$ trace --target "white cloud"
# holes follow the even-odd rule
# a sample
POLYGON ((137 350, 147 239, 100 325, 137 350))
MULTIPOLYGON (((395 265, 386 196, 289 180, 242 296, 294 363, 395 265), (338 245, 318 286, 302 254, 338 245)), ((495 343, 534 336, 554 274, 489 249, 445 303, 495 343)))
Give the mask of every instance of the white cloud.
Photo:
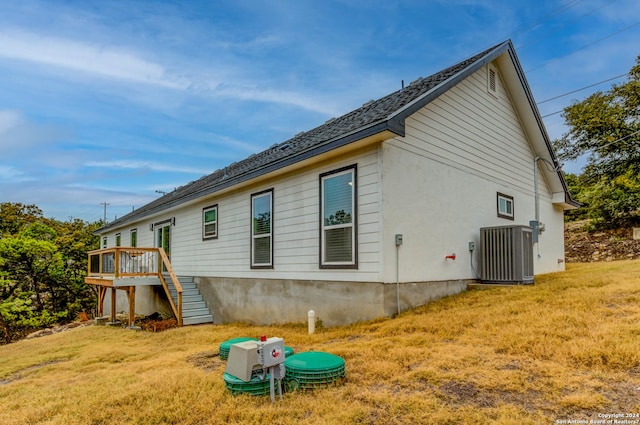
POLYGON ((0 147, 2 154, 0 160, 7 160, 14 157, 17 153, 21 156, 27 151, 34 155, 35 146, 41 148, 59 141, 67 137, 69 132, 57 126, 35 122, 26 119, 20 112, 13 110, 0 110, 0 147))
POLYGON ((84 164, 85 166, 90 167, 112 168, 125 169, 143 169, 160 172, 173 172, 191 174, 200 174, 200 175, 208 173, 208 170, 199 169, 186 166, 175 166, 145 161, 123 160, 116 160, 112 161, 90 161, 84 164))
POLYGON ((143 59, 130 52, 96 44, 90 44, 68 39, 44 36, 17 30, 2 30, 0 34, 0 57, 31 62, 58 67, 103 77, 157 85, 177 89, 185 88, 187 84, 180 79, 169 76, 163 66, 143 59))
MULTIPOLYGON (((257 81, 262 77, 249 75, 239 78, 225 78, 228 86, 220 88, 219 80, 223 77, 211 75, 211 70, 194 68, 186 58, 178 58, 182 69, 179 74, 171 71, 169 67, 162 64, 144 59, 141 55, 127 49, 94 43, 90 43, 18 30, 6 30, 0 30, 0 58, 29 62, 41 65, 46 65, 92 76, 127 82, 147 84, 209 97, 229 97, 246 101, 256 101, 286 104, 329 115, 334 114, 335 110, 327 107, 325 102, 317 100, 318 96, 307 93, 267 88, 257 81)), ((237 70, 230 66, 216 68, 219 75, 239 75, 244 73, 244 64, 236 64, 237 70)), ((272 36, 251 43, 273 43, 272 36)))
POLYGON ((23 172, 11 166, 4 165, 0 164, 0 180, 4 183, 13 183, 31 181, 36 180, 33 178, 28 176, 23 172))
POLYGON ((9 110, 0 110, 0 135, 19 125, 23 120, 21 115, 17 111, 9 110))

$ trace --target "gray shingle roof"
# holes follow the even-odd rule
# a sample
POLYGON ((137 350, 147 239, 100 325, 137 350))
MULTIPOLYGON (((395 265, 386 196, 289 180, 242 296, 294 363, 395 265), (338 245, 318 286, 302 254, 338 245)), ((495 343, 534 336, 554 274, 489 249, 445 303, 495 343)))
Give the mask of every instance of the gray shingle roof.
POLYGON ((178 188, 174 191, 165 195, 110 223, 97 231, 99 233, 145 217, 203 196, 211 194, 222 189, 319 154, 379 132, 389 130, 401 136, 404 135, 404 119, 424 106, 442 93, 485 64, 513 47, 510 41, 506 41, 427 77, 418 79, 405 87, 381 98, 367 103, 361 107, 310 130, 296 135, 292 138, 210 174, 178 188))

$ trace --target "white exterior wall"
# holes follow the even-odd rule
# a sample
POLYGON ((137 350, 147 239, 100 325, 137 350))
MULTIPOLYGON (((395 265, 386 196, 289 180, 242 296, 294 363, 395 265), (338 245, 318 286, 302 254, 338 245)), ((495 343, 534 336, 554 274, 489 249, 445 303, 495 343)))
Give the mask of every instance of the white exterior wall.
POLYGON ((130 228, 138 228, 138 247, 154 247, 154 233, 149 230, 149 225, 175 217, 175 225, 171 227, 171 263, 177 275, 209 277, 285 279, 337 281, 380 282, 382 277, 380 254, 381 230, 379 208, 379 171, 378 144, 366 149, 309 167, 305 171, 283 176, 239 191, 220 196, 212 196, 196 203, 172 211, 168 211, 146 222, 136 223, 108 234, 108 247, 115 246, 115 233, 122 233, 122 246, 128 246, 130 239, 130 228), (358 213, 358 270, 319 269, 319 219, 320 174, 357 163, 358 213), (250 256, 251 194, 273 188, 274 269, 250 269, 250 256), (218 239, 202 240, 202 208, 218 204, 218 239))
MULTIPOLYGON (((404 234, 404 243, 399 249, 399 281, 404 282, 421 282, 472 279, 478 275, 472 269, 468 243, 474 242, 473 264, 478 273, 479 228, 483 227, 509 225, 527 225, 534 219, 533 172, 534 156, 508 92, 499 78, 497 97, 487 93, 487 71, 485 66, 406 120, 406 135, 341 155, 336 151, 332 159, 317 162, 307 168, 218 196, 213 196, 111 232, 107 235, 109 248, 115 245, 115 233, 121 232, 123 246, 129 246, 131 228, 137 228, 138 247, 153 247, 155 233, 149 230, 150 225, 176 217, 171 230, 171 261, 177 274, 199 277, 281 279, 394 283, 396 279, 396 253, 394 234, 404 234), (358 269, 322 270, 319 265, 319 174, 357 163, 358 201, 358 269), (274 268, 251 270, 250 265, 250 226, 251 194, 273 188, 274 213, 274 268), (202 208, 218 204, 218 239, 202 240, 202 208), (514 197, 514 221, 497 217, 497 191, 514 197), (446 260, 444 256, 456 254, 456 260, 446 260)), ((564 270, 563 208, 551 204, 551 194, 543 173, 539 173, 540 219, 547 226, 535 248, 535 274, 564 270)))
MULTIPOLYGON (((384 282, 396 281, 396 252, 394 234, 403 234, 404 243, 399 249, 399 281, 410 282, 474 278, 467 244, 474 241, 477 247, 473 254, 473 264, 478 274, 478 249, 480 228, 501 225, 527 225, 535 216, 534 206, 533 153, 505 87, 499 82, 497 98, 487 92, 487 71, 484 67, 406 120, 406 137, 398 137, 383 144, 382 165, 384 227, 384 282), (514 197, 514 221, 497 217, 497 191, 514 197), (456 254, 456 260, 447 260, 444 256, 456 254)), ((540 218, 548 228, 540 237, 540 243, 534 247, 535 257, 535 274, 563 270, 564 249, 562 208, 551 205, 551 195, 545 180, 539 176, 540 218)))

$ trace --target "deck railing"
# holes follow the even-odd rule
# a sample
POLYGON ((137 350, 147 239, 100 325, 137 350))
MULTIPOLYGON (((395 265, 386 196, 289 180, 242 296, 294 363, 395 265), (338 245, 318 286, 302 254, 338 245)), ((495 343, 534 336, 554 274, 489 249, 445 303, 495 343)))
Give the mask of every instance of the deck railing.
POLYGON ((178 322, 178 326, 182 326, 182 296, 183 290, 166 253, 162 248, 145 248, 116 247, 97 250, 89 252, 88 269, 88 277, 108 279, 144 277, 151 276, 159 279, 167 295, 169 302, 178 322), (177 306, 174 301, 163 273, 169 274, 177 293, 177 306))

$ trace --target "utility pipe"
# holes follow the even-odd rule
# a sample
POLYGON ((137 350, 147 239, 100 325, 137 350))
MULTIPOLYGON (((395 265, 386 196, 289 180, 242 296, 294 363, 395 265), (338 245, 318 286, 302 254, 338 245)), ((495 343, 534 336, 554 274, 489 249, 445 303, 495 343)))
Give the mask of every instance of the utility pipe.
POLYGON ((535 208, 535 220, 538 225, 539 225, 540 220, 539 219, 539 203, 538 180, 538 167, 537 163, 541 158, 536 156, 534 159, 533 163, 534 169, 534 186, 535 208))
POLYGON ((399 276, 399 247, 400 245, 396 243, 396 279, 397 299, 397 313, 399 316, 400 312, 400 297, 399 276))
POLYGON ((316 318, 316 314, 314 310, 309 310, 308 313, 308 334, 312 334, 315 332, 316 318))
POLYGON ((562 168, 560 164, 556 163, 552 163, 544 158, 536 156, 533 161, 534 183, 534 190, 535 212, 535 227, 537 227, 533 230, 537 233, 534 237, 534 243, 538 242, 538 235, 540 232, 540 223, 539 200, 538 175, 539 174, 538 167, 538 161, 542 160, 547 166, 550 171, 558 172, 562 168))

